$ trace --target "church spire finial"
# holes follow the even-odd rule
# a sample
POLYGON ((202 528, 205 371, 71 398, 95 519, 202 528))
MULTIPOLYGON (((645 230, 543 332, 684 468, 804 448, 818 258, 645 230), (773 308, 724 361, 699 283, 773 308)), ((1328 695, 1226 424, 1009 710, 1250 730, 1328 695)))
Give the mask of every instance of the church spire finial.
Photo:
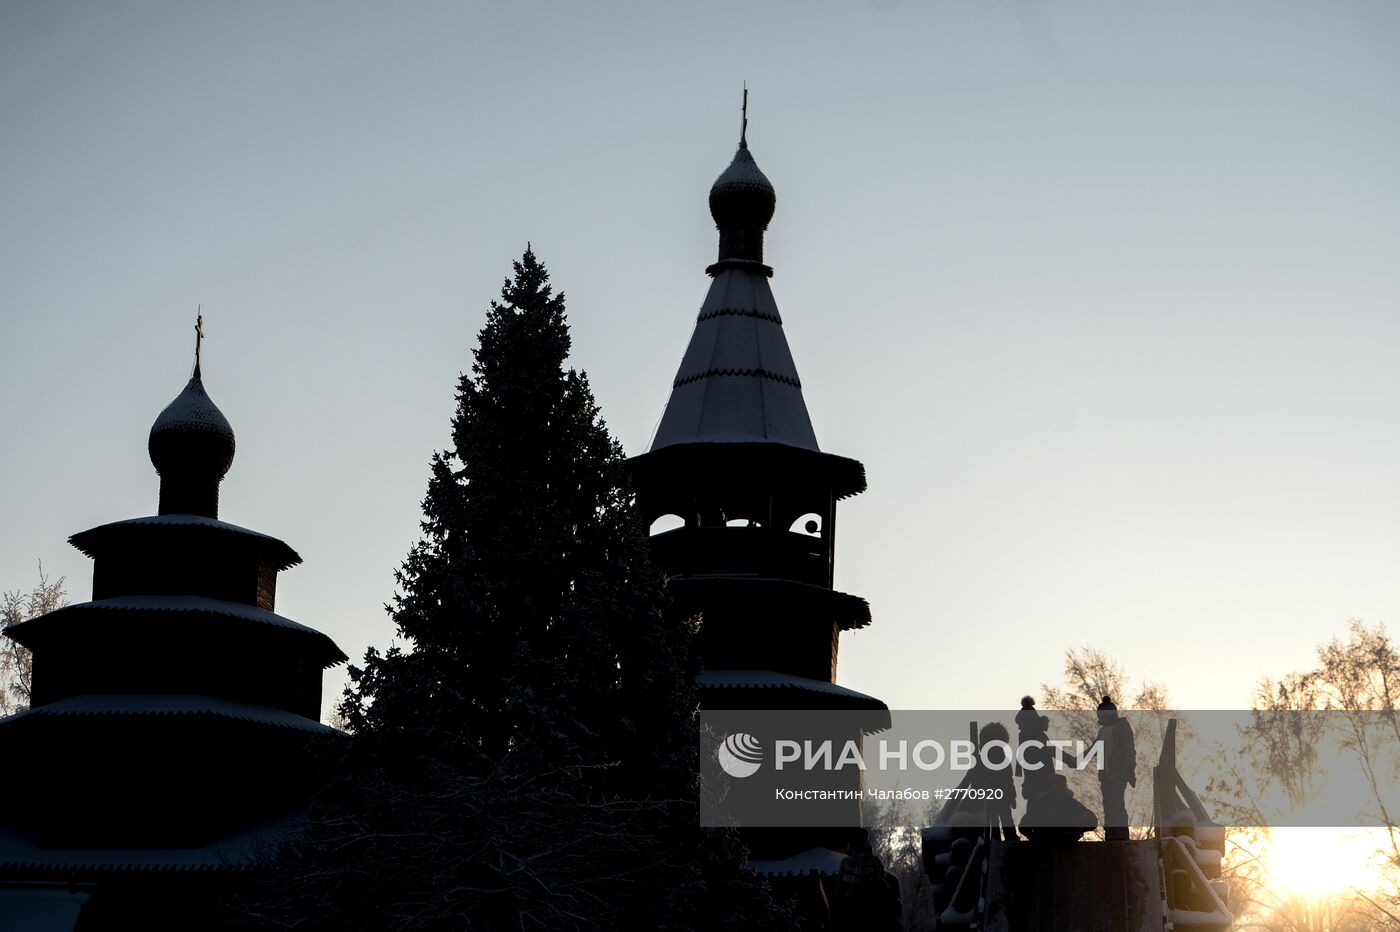
POLYGON ((743 92, 741 132, 741 136, 738 148, 747 149, 746 134, 748 118, 747 117, 748 92, 746 82, 743 83, 743 92))
POLYGON ((197 307, 197 318, 195 326, 196 339, 195 352, 195 359, 193 375, 194 378, 201 378, 201 364, 202 342, 204 335, 202 324, 202 304, 197 307))

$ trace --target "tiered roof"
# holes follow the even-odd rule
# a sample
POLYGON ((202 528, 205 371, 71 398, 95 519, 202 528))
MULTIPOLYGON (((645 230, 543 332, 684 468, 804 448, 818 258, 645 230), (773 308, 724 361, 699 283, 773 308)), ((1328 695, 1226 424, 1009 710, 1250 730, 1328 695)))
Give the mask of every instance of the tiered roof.
POLYGON ((0 721, 0 758, 26 760, 7 783, 7 792, 18 802, 11 825, 0 828, 0 876, 25 864, 25 879, 42 879, 46 865, 74 880, 74 871, 215 869, 212 845, 269 824, 304 804, 313 777, 304 751, 307 740, 341 733, 319 721, 323 670, 347 658, 326 634, 274 612, 276 576, 302 559, 278 538, 218 520, 218 487, 234 461, 234 431, 204 387, 197 352, 195 371, 182 391, 158 416, 148 438, 151 459, 160 476, 160 514, 113 522, 73 535, 70 543, 94 560, 93 598, 16 625, 6 633, 34 652, 31 708, 0 721))

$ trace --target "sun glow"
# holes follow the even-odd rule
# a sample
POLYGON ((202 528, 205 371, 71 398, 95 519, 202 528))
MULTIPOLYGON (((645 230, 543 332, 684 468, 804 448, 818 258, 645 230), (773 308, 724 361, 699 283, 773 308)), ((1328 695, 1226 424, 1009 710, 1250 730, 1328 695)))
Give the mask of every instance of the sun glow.
POLYGON ((1320 828, 1278 828, 1273 830, 1263 850, 1262 861, 1274 894, 1286 898, 1326 899, 1356 889, 1369 894, 1380 886, 1384 860, 1379 851, 1387 844, 1385 833, 1379 830, 1320 828))

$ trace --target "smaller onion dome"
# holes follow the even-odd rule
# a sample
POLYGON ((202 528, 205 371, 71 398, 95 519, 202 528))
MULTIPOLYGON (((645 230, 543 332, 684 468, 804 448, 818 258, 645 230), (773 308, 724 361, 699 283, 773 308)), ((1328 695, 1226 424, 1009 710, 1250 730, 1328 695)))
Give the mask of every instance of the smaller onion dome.
POLYGON ((218 485, 231 467, 235 453, 235 435, 230 423, 206 392, 201 377, 198 345, 203 335, 198 323, 195 372, 180 394, 163 409, 153 424, 148 438, 148 451, 152 462, 161 479, 159 514, 195 514, 217 518, 218 485))
POLYGON ((710 213, 721 231, 734 227, 755 227, 761 231, 766 229, 774 214, 776 206, 776 192, 770 181, 759 168, 745 141, 742 140, 731 163, 713 184, 709 194, 710 213))
POLYGON ((747 92, 745 88, 743 121, 739 146, 730 164, 714 183, 709 191, 709 208, 720 234, 718 261, 737 260, 763 263, 763 235, 776 210, 776 193, 774 187, 757 165, 747 145, 747 92))

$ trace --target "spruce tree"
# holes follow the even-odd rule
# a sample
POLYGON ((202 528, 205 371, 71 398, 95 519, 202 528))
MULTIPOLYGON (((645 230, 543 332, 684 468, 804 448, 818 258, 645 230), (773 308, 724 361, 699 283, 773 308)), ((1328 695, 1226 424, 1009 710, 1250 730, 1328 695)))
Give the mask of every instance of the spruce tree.
MULTIPOLYGON (((468 745, 464 759, 492 760, 529 755, 554 766, 603 766, 667 774, 666 792, 680 791, 676 780, 694 773, 680 759, 689 753, 694 702, 688 624, 665 613, 660 577, 650 564, 639 519, 631 504, 621 447, 608 433, 584 374, 565 367, 570 343, 563 295, 552 292, 547 271, 528 247, 488 312, 471 371, 459 379, 451 449, 435 454, 423 507, 422 536, 396 575, 399 591, 391 614, 405 648, 367 655, 364 667, 353 670, 344 711, 359 735, 388 729, 451 733, 468 745)), ((625 774, 609 774, 614 789, 625 774)))
POLYGON ((584 374, 565 367, 570 347, 563 294, 553 293, 546 270, 528 247, 486 315, 471 371, 460 376, 449 449, 433 455, 419 539, 397 573, 398 594, 389 610, 401 642, 353 667, 340 714, 354 736, 349 748, 330 752, 335 776, 318 797, 305 835, 280 851, 257 894, 234 913, 238 920, 291 921, 308 928, 629 929, 783 928, 788 912, 770 897, 766 884, 741 870, 743 850, 731 832, 703 838, 697 827, 694 622, 667 610, 662 578, 650 563, 645 536, 628 489, 623 452, 604 424, 584 374))

